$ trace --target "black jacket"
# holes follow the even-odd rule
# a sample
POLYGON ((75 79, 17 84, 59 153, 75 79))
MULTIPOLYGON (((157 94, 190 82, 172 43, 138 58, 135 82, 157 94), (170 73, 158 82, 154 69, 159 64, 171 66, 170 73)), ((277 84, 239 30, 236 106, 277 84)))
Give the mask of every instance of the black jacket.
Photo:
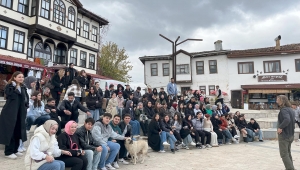
POLYGON ((152 118, 155 113, 153 108, 151 106, 150 109, 147 105, 145 108, 144 106, 144 111, 148 118, 148 119, 152 119, 152 118))
POLYGON ((89 81, 88 81, 87 77, 81 76, 79 76, 75 78, 78 80, 78 81, 81 87, 84 88, 87 84, 88 86, 89 81))
POLYGON ((238 124, 236 124, 239 129, 240 130, 246 128, 248 128, 248 124, 247 124, 246 120, 239 120, 238 118, 237 123, 238 124))
POLYGON ((248 124, 248 128, 254 131, 255 130, 260 129, 260 128, 259 124, 255 121, 253 125, 250 121, 248 124))
POLYGON ((104 95, 102 89, 100 88, 98 90, 97 88, 97 93, 102 99, 104 95))
POLYGON ((160 99, 162 94, 163 96, 164 94, 164 98, 165 100, 169 98, 168 97, 165 91, 161 92, 158 93, 160 99))
POLYGON ((281 129, 282 129, 282 133, 280 135, 284 136, 283 137, 283 138, 288 139, 294 136, 295 122, 295 113, 292 108, 286 107, 282 107, 284 108, 281 108, 279 113, 278 116, 278 120, 277 127, 281 129))
POLYGON ((117 90, 115 90, 116 95, 118 95, 119 92, 122 92, 123 96, 124 99, 124 87, 120 84, 117 85, 117 90), (122 87, 120 91, 119 88, 119 87, 122 87))
POLYGON ((131 120, 135 120, 135 116, 134 109, 131 107, 130 106, 132 102, 131 100, 130 100, 126 102, 126 106, 125 109, 122 110, 122 116, 123 118, 125 114, 129 114, 131 116, 131 120))
POLYGON ((68 85, 66 86, 71 85, 72 80, 76 78, 74 77, 77 77, 77 70, 73 68, 70 68, 70 67, 66 69, 66 72, 69 72, 69 76, 67 84, 68 85))
MULTIPOLYGON (((127 131, 125 135, 123 136, 127 137, 131 137, 132 135, 132 128, 130 124, 128 124, 127 127, 127 131)), ((121 121, 118 126, 120 127, 122 134, 124 132, 126 125, 124 121, 121 121)))
MULTIPOLYGON (((78 136, 76 134, 72 135, 68 135, 65 131, 64 133, 62 133, 57 137, 57 141, 58 143, 59 149, 63 150, 68 151, 72 154, 72 157, 77 157, 77 152, 78 154, 77 150, 75 150, 71 149, 71 144, 70 137, 72 141, 72 142, 77 144, 78 145, 78 149, 82 149, 81 145, 80 144, 78 136)), ((59 156, 62 157, 69 157, 71 156, 64 155, 59 156)))
POLYGON ((55 73, 51 80, 51 84, 55 87, 51 90, 53 90, 57 92, 62 92, 63 88, 67 85, 65 83, 65 79, 63 76, 61 80, 58 74, 58 73, 59 72, 55 73))
POLYGON ((191 118, 195 117, 195 114, 193 109, 186 108, 185 111, 185 116, 189 114, 190 115, 193 117, 191 118))
POLYGON ((220 127, 219 127, 222 123, 222 121, 218 119, 214 118, 216 117, 211 117, 211 121, 213 126, 213 131, 219 131, 220 127))
POLYGON ((56 106, 51 106, 47 104, 46 104, 44 108, 45 110, 48 109, 51 111, 50 112, 49 114, 52 120, 57 120, 55 121, 59 120, 56 106), (52 112, 51 110, 54 109, 56 110, 56 112, 52 112))
POLYGON ((86 103, 87 107, 89 110, 93 110, 97 109, 102 108, 102 99, 98 94, 98 93, 93 94, 93 96, 90 92, 86 98, 86 103), (98 103, 95 102, 99 101, 98 102, 98 103))
POLYGON ((182 123, 182 129, 180 131, 180 135, 182 139, 186 138, 191 132, 191 127, 193 127, 192 122, 188 120, 184 119, 182 123))
POLYGON ((162 130, 163 131, 168 132, 172 131, 171 125, 170 121, 166 122, 164 122, 166 121, 161 119, 160 122, 160 127, 162 130))
POLYGON ((125 99, 129 98, 130 94, 132 94, 132 92, 129 88, 129 90, 125 89, 123 93, 123 98, 125 99))
POLYGON ((87 131, 85 127, 83 126, 85 125, 82 126, 76 130, 76 134, 78 137, 80 145, 82 148, 82 149, 86 150, 90 150, 95 151, 98 146, 94 142, 94 140, 90 131, 87 131))
POLYGON ((105 93, 104 98, 111 98, 112 94, 116 91, 110 90, 105 90, 105 93))

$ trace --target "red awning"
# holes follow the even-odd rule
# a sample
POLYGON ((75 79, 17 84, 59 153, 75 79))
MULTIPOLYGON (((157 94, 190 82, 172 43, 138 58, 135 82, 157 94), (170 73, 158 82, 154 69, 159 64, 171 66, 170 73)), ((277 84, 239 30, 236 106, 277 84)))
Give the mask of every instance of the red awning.
POLYGON ((46 67, 42 65, 38 64, 28 60, 23 59, 10 56, 5 55, 1 55, 0 53, 0 64, 2 64, 14 66, 19 67, 26 68, 34 70, 38 70, 43 71, 46 67))
POLYGON ((105 79, 109 80, 110 78, 100 75, 95 74, 85 73, 88 75, 92 77, 93 78, 95 78, 98 79, 96 78, 101 79, 105 79))

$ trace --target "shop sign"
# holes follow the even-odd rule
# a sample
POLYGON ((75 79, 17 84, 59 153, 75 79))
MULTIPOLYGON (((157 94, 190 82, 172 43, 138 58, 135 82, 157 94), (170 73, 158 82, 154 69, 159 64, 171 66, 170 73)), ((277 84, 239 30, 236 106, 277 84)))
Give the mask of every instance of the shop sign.
POLYGON ((286 82, 287 80, 287 75, 265 75, 261 76, 258 76, 258 82, 286 82))
POLYGON ((43 68, 32 66, 26 64, 22 64, 17 62, 8 61, 0 60, 0 64, 9 65, 19 67, 26 68, 34 70, 38 70, 43 71, 43 68))

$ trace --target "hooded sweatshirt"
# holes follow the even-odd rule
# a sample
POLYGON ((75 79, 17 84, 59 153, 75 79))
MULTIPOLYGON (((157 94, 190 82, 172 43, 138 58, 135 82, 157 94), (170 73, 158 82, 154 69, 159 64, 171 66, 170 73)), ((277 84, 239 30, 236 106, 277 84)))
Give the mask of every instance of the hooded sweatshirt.
POLYGON ((196 130, 201 131, 205 130, 203 129, 204 127, 204 122, 203 118, 197 119, 199 118, 196 118, 192 120, 193 126, 196 130))
POLYGON ((126 107, 125 108, 122 112, 122 116, 123 118, 125 114, 129 114, 131 118, 131 120, 135 120, 135 116, 133 108, 132 109, 131 104, 134 102, 130 100, 129 99, 126 103, 126 107))

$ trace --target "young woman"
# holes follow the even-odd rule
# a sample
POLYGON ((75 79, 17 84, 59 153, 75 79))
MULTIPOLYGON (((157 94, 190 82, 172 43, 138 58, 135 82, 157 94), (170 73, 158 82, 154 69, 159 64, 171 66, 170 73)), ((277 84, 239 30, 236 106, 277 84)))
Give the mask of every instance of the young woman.
POLYGON ((41 100, 41 93, 37 91, 30 96, 35 96, 35 97, 34 101, 33 99, 29 107, 29 110, 27 114, 26 123, 26 128, 27 132, 29 132, 32 125, 37 125, 37 127, 38 127, 43 124, 48 120, 51 118, 49 114, 45 111, 45 106, 43 102, 41 100))
POLYGON ((163 105, 159 104, 161 103, 156 102, 155 104, 155 108, 154 109, 155 113, 159 113, 161 119, 162 118, 163 118, 165 114, 165 110, 163 109, 163 105))
POLYGON ((216 111, 219 116, 219 117, 223 115, 224 114, 226 113, 223 113, 222 106, 223 105, 219 103, 217 106, 217 110, 216 111))
POLYGON ((99 114, 99 108, 101 107, 102 103, 101 98, 98 94, 95 86, 91 86, 89 90, 89 93, 87 97, 86 98, 86 103, 87 107, 89 110, 91 114, 91 117, 96 121, 98 120, 100 115, 99 114))
POLYGON ((195 118, 195 115, 192 104, 190 102, 189 104, 188 102, 187 107, 185 110, 185 118, 187 115, 191 115, 193 119, 194 116, 195 118))
POLYGON ((69 121, 65 126, 65 132, 61 133, 57 138, 59 149, 63 150, 68 151, 71 153, 66 155, 62 155, 56 159, 64 162, 66 167, 71 167, 72 170, 86 170, 87 165, 88 161, 86 157, 84 156, 85 152, 80 145, 78 136, 75 134, 77 127, 77 123, 74 121, 69 121))
POLYGON ((155 113, 154 108, 153 110, 152 103, 149 101, 148 100, 146 107, 144 109, 146 115, 148 119, 148 121, 152 119, 153 119, 153 117, 155 113))
POLYGON ((157 102, 161 103, 159 104, 166 103, 165 94, 161 94, 159 97, 158 99, 157 97, 157 102))
POLYGON ((106 109, 106 112, 111 114, 113 116, 118 114, 117 109, 118 103, 116 99, 116 93, 114 93, 113 92, 112 97, 109 101, 106 109))
POLYGON ((155 151, 160 151, 161 137, 160 139, 161 129, 159 123, 159 121, 160 117, 158 113, 155 113, 150 123, 149 122, 148 130, 149 128, 148 135, 148 145, 155 151))
POLYGON ((155 88, 153 88, 153 95, 158 96, 156 97, 160 97, 158 95, 157 89, 155 88))
POLYGON ((173 102, 173 103, 169 111, 171 115, 172 118, 174 118, 176 112, 178 112, 177 106, 178 106, 176 102, 173 102))
POLYGON ((236 139, 234 138, 233 137, 228 128, 228 125, 226 117, 227 117, 227 114, 223 114, 220 119, 222 123, 220 126, 220 127, 222 130, 223 135, 225 136, 225 140, 226 144, 231 144, 230 140, 231 142, 231 140, 236 143, 237 143, 236 139))
POLYGON ((215 147, 219 147, 218 146, 217 134, 213 131, 213 127, 212 123, 210 119, 210 115, 208 114, 205 115, 204 124, 204 130, 211 133, 211 146, 215 147))
POLYGON ((179 100, 178 101, 178 105, 183 104, 184 107, 185 103, 184 96, 180 96, 179 100))
POLYGON ((205 106, 206 112, 206 113, 210 115, 211 117, 212 115, 212 113, 211 106, 212 105, 208 104, 205 106))
POLYGON ((6 102, 1 112, 0 119, 0 144, 5 145, 5 157, 16 160, 17 156, 22 156, 22 153, 18 152, 19 143, 21 138, 23 142, 27 140, 26 129, 25 121, 27 112, 27 108, 29 105, 29 97, 26 91, 26 88, 24 84, 23 86, 24 76, 22 72, 16 71, 18 72, 14 72, 11 78, 6 86, 4 91, 6 98, 6 102))
POLYGON ((205 97, 204 100, 205 105, 210 104, 209 99, 208 97, 205 97))
POLYGON ((75 100, 76 100, 80 102, 81 98, 82 90, 82 88, 79 83, 77 79, 73 79, 72 82, 72 83, 68 88, 65 93, 64 100, 68 100, 68 95, 66 95, 70 92, 73 92, 75 95, 75 100))
POLYGON ((182 119, 186 118, 185 117, 185 113, 184 104, 182 103, 180 103, 178 109, 178 111, 181 115, 182 119))
POLYGON ((36 129, 33 137, 31 138, 29 147, 28 148, 25 158, 25 168, 28 170, 53 170, 51 169, 64 170, 65 168, 65 164, 63 161, 55 160, 54 157, 58 157, 62 154, 66 155, 71 156, 71 153, 68 151, 60 150, 58 146, 58 143, 55 136, 56 132, 57 132, 58 126, 57 122, 53 120, 48 120, 41 126, 36 129))
POLYGON ((234 115, 234 121, 237 126, 238 126, 239 118, 240 114, 241 115, 239 111, 236 111, 234 115))
POLYGON ((222 129, 219 127, 222 123, 220 119, 219 118, 218 114, 214 113, 212 117, 211 118, 211 122, 213 126, 213 131, 217 134, 218 140, 218 142, 219 146, 223 145, 223 138, 222 129))
POLYGON ((89 84, 85 70, 81 70, 79 73, 78 77, 75 78, 77 79, 79 83, 83 90, 84 89, 87 87, 85 86, 89 84))
POLYGON ((200 99, 200 94, 199 90, 195 90, 193 94, 194 98, 195 96, 196 101, 199 101, 200 99))
MULTIPOLYGON (((170 95, 169 94, 167 101, 166 99, 167 108, 170 109, 172 105, 175 100, 172 99, 174 98, 170 95)), ((177 97, 176 95, 175 97, 177 97)))
MULTIPOLYGON (((182 129, 180 133, 181 136, 184 140, 184 144, 186 144, 185 141, 186 141, 185 138, 189 135, 193 138, 195 139, 196 143, 195 145, 198 146, 202 145, 200 143, 200 138, 198 133, 193 127, 192 120, 191 122, 192 118, 191 115, 186 115, 182 125, 182 129)), ((191 143, 189 144, 194 145, 194 143, 191 143)))
POLYGON ((238 141, 239 141, 239 133, 241 132, 239 132, 237 127, 234 122, 233 115, 233 113, 230 113, 226 115, 226 119, 228 124, 228 128, 233 137, 238 141))
POLYGON ((60 100, 60 96, 62 92, 64 87, 65 87, 65 81, 64 74, 65 76, 65 71, 64 69, 60 69, 57 73, 55 73, 51 80, 51 84, 53 87, 50 91, 52 96, 55 100, 56 104, 57 107, 58 105, 60 100))
MULTIPOLYGON (((182 123, 181 114, 178 112, 177 111, 174 115, 174 118, 171 124, 172 124, 172 130, 174 135, 177 140, 177 145, 181 144, 182 143, 182 139, 180 135, 180 131, 182 128, 182 123)), ((177 147, 176 149, 178 149, 177 147)))
POLYGON ((170 119, 168 115, 165 115, 160 121, 160 126, 162 130, 161 135, 161 141, 160 152, 165 152, 164 149, 164 145, 170 145, 171 152, 174 154, 175 152, 175 142, 177 142, 177 140, 174 135, 174 133, 178 133, 176 131, 174 132, 171 126, 171 124, 170 119), (168 140, 170 144, 167 143, 167 139, 168 140))

